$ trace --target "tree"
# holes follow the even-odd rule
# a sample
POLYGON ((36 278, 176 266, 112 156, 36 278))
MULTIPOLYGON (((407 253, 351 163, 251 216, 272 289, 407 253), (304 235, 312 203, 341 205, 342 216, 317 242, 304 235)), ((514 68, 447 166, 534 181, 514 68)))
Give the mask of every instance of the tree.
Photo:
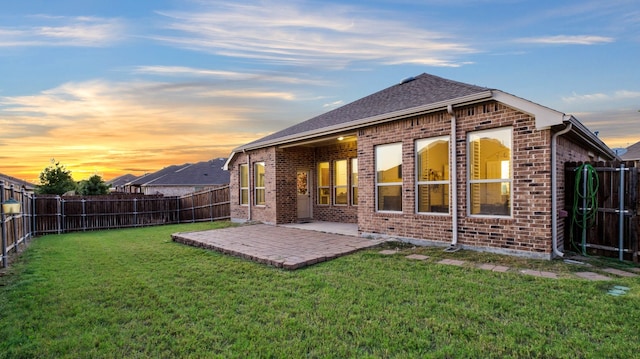
POLYGON ((52 164, 43 170, 39 176, 40 182, 35 191, 40 194, 52 194, 61 195, 67 192, 75 190, 77 185, 71 176, 71 171, 67 170, 64 166, 52 159, 52 164))
POLYGON ((87 180, 82 180, 78 185, 78 194, 83 195, 101 195, 108 194, 109 190, 109 185, 107 185, 99 175, 94 175, 87 180))

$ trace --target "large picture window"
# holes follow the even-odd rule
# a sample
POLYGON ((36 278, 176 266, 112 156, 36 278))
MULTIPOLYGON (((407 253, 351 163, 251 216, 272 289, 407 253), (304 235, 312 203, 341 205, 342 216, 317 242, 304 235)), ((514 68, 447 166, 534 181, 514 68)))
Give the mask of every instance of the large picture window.
POLYGON ((239 166, 240 186, 240 205, 249 205, 249 170, 248 172, 249 167, 248 164, 242 164, 239 166))
POLYGON ((340 160, 334 161, 334 205, 348 205, 348 173, 347 168, 348 162, 345 158, 345 160, 340 160))
POLYGON ((377 211, 402 211, 402 143, 390 144, 375 146, 376 189, 377 211))
POLYGON ((318 195, 317 199, 319 205, 330 205, 330 179, 329 162, 319 162, 317 169, 317 177, 318 175, 317 184, 318 195))
POLYGON ((358 159, 356 158, 352 158, 351 161, 351 204, 355 206, 358 205, 358 159))
POLYGON ((511 190, 513 177, 512 172, 512 127, 502 128, 468 133, 468 197, 468 211, 470 215, 482 215, 511 216, 512 195, 511 190))
POLYGON ((449 213, 449 137, 437 137, 433 138, 417 140, 415 144, 416 148, 416 187, 417 207, 416 209, 418 213, 449 213))
POLYGON ((255 205, 265 205, 265 166, 264 162, 255 162, 254 165, 254 175, 255 201, 255 205))

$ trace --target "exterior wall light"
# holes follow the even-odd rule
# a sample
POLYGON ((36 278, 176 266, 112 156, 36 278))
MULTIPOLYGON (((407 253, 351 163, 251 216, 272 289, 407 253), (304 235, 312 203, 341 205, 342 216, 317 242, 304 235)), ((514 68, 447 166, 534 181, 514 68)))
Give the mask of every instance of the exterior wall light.
POLYGON ((2 209, 4 214, 6 215, 10 215, 19 214, 21 209, 21 203, 13 198, 11 198, 2 203, 2 209))

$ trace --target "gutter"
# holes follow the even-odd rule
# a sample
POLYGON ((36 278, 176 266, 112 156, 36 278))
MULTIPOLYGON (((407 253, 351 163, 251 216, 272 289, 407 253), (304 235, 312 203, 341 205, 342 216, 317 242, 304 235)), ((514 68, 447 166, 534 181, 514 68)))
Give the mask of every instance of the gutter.
POLYGON ((452 210, 452 239, 450 247, 457 247, 458 233, 458 217, 457 174, 457 161, 456 140, 457 120, 451 104, 447 105, 447 111, 451 117, 451 132, 450 151, 451 155, 450 178, 452 184, 450 187, 452 210))
POLYGON ((553 134, 551 145, 551 164, 552 186, 551 190, 552 194, 552 257, 563 257, 564 253, 557 249, 558 237, 558 202, 557 179, 558 175, 557 164, 557 139, 558 137, 571 131, 573 127, 572 122, 569 122, 566 127, 562 130, 553 134))

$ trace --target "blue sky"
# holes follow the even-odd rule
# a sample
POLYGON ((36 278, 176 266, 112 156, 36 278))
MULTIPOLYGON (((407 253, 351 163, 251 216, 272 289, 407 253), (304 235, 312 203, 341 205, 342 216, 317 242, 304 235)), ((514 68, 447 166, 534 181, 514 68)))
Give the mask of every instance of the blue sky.
POLYGON ((625 147, 640 140, 640 5, 637 0, 581 1, 460 0, 330 1, 252 1, 242 2, 171 0, 141 1, 103 0, 5 1, 0 6, 0 172, 34 182, 53 157, 71 170, 77 181, 96 173, 108 179, 123 173, 143 174, 169 165, 227 156, 232 148, 327 111, 424 72, 485 87, 496 88, 577 117, 611 147, 625 147))

